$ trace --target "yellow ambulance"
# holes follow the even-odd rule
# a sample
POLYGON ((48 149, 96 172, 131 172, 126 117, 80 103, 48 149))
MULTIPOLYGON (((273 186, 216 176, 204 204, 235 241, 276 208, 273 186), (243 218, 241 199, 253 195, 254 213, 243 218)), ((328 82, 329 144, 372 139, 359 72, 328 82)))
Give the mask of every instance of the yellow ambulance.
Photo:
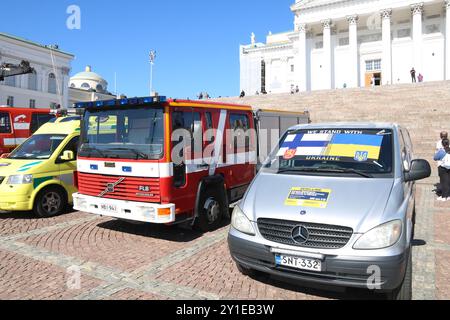
POLYGON ((80 133, 80 116, 67 116, 53 119, 43 126, 21 145, 5 158, 0 159, 0 211, 33 211, 38 217, 50 217, 58 215, 65 211, 68 204, 72 203, 72 194, 78 191, 74 185, 74 176, 76 169, 76 160, 77 150, 80 133))

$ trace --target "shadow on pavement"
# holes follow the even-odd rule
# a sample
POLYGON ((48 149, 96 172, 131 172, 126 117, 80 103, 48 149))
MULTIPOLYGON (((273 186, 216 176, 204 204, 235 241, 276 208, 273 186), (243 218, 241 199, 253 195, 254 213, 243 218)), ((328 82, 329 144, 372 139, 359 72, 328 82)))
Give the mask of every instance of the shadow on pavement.
POLYGON ((12 219, 17 220, 33 220, 38 219, 34 214, 33 212, 27 211, 18 211, 14 212, 6 211, 0 211, 0 220, 12 219))
MULTIPOLYGON (((111 220, 97 225, 100 228, 141 236, 155 238, 168 241, 181 242, 190 242, 202 237, 204 233, 185 227, 177 226, 170 226, 146 223, 137 223, 121 220, 111 220)), ((220 227, 212 232, 216 231, 228 225, 229 221, 224 221, 220 227)))
POLYGON ((326 299, 345 300, 385 300, 386 296, 382 294, 372 292, 368 290, 349 288, 343 288, 318 284, 313 284, 309 283, 304 285, 300 282, 295 283, 297 284, 289 283, 285 280, 274 276, 259 273, 256 275, 251 277, 252 279, 277 288, 314 296, 321 297, 326 299))

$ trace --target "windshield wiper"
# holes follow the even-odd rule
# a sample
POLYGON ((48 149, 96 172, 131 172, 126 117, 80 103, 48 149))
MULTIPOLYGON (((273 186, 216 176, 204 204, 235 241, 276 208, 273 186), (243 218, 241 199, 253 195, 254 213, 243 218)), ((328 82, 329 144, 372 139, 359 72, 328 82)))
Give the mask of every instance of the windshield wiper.
POLYGON ((136 160, 140 159, 144 159, 145 160, 149 159, 148 155, 142 152, 135 149, 127 148, 113 148, 108 150, 115 151, 129 151, 135 154, 136 156, 136 160))
POLYGON ((84 147, 83 146, 82 151, 86 151, 91 153, 90 154, 89 156, 93 155, 92 154, 91 152, 94 151, 96 151, 102 158, 106 158, 106 156, 102 151, 95 147, 90 146, 88 147, 84 147))
POLYGON ((284 169, 280 169, 277 173, 293 172, 307 172, 328 173, 352 173, 368 178, 372 178, 374 177, 370 174, 354 169, 349 168, 347 169, 342 169, 322 168, 282 168, 284 169))

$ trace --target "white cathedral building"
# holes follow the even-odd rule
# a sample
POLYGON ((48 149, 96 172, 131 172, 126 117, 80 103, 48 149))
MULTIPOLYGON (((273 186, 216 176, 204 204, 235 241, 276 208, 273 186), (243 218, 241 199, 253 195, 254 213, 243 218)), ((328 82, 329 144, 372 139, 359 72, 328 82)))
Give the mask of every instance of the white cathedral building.
POLYGON ((256 42, 254 33, 251 38, 251 44, 240 46, 240 78, 241 88, 248 96, 260 93, 285 93, 297 88, 302 91, 359 87, 405 83, 410 83, 412 79, 410 72, 414 67, 417 79, 421 74, 424 81, 450 80, 450 24, 445 19, 450 16, 450 0, 355 0, 297 0, 290 8, 294 15, 294 31, 277 34, 268 34, 265 44, 256 42))

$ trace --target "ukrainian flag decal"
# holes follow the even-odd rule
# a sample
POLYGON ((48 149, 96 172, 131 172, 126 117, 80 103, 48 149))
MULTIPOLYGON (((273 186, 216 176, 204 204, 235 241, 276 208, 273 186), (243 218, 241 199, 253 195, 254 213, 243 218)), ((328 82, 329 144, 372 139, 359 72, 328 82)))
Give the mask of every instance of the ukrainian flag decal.
POLYGON ((381 153, 381 147, 385 136, 367 133, 358 134, 341 132, 343 133, 326 134, 328 133, 307 133, 291 134, 287 136, 280 148, 278 155, 286 160, 292 159, 295 157, 301 157, 309 160, 315 157, 324 157, 337 158, 348 161, 364 162, 371 161, 378 161, 381 153))

